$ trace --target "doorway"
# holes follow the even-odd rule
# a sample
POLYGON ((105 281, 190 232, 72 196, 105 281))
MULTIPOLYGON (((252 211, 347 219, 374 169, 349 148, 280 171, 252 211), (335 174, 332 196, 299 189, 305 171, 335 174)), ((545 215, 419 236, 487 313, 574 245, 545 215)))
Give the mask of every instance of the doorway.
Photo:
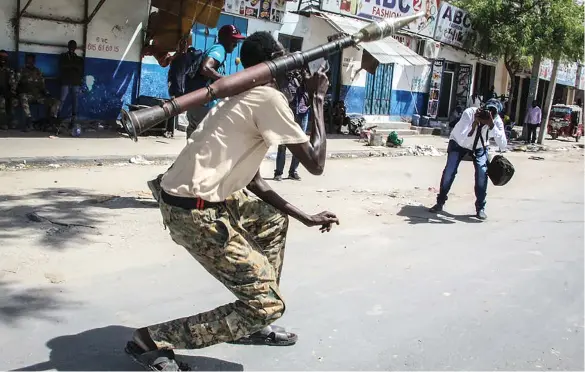
POLYGON ((303 38, 285 34, 279 33, 278 37, 278 41, 282 44, 285 49, 286 50, 291 53, 302 50, 303 38))
POLYGON ((439 105, 437 117, 440 118, 448 118, 451 106, 453 94, 453 88, 454 72, 448 71, 444 71, 442 76, 441 87, 439 95, 439 105))
POLYGON ((390 107, 392 87, 393 71, 393 64, 380 64, 376 69, 375 74, 367 74, 366 83, 366 93, 364 109, 364 113, 367 115, 390 115, 390 107))

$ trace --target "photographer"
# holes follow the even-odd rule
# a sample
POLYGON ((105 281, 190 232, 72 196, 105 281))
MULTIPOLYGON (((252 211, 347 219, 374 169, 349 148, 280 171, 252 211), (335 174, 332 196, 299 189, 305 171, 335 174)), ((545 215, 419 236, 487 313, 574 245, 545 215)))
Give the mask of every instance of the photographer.
POLYGON ((447 162, 442 175, 440 186, 440 191, 437 197, 437 203, 429 210, 434 213, 441 212, 448 197, 449 191, 454 181, 460 163, 464 156, 471 154, 475 169, 476 217, 481 220, 486 220, 485 209, 488 179, 487 171, 488 163, 488 152, 489 138, 494 138, 501 151, 505 151, 507 144, 503 122, 499 115, 502 110, 501 102, 496 99, 489 99, 483 108, 469 108, 464 111, 459 121, 452 130, 447 150, 448 155, 447 162))

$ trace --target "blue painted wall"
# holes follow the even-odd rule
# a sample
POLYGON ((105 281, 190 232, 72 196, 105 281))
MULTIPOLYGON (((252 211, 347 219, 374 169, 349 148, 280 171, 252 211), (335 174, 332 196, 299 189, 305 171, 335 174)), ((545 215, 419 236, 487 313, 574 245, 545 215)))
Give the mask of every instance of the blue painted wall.
MULTIPOLYGON (((137 77, 140 70, 140 63, 94 58, 85 58, 85 79, 79 99, 78 118, 85 120, 114 120, 119 117, 120 111, 125 105, 132 102, 137 93, 137 77)), ((53 54, 34 53, 36 57, 36 64, 45 77, 47 88, 53 97, 60 98, 60 84, 58 78, 58 71, 59 55, 53 54)), ((71 98, 69 96, 62 111, 70 114, 71 106, 71 98)), ((25 53, 21 52, 18 55, 18 66, 24 66, 25 53)))
POLYGON ((395 121, 402 121, 406 120, 410 121, 412 119, 412 115, 417 113, 415 105, 419 114, 425 113, 425 97, 429 94, 408 91, 396 90, 392 90, 391 99, 391 104, 390 120, 395 121))
MULTIPOLYGON (((425 113, 425 104, 428 94, 415 92, 396 90, 392 90, 391 94, 390 113, 390 120, 395 121, 399 121, 403 118, 411 119, 412 115, 416 113, 415 104, 419 113, 425 113)), ((351 86, 344 85, 341 89, 341 98, 345 103, 347 113, 364 113, 365 91, 365 87, 351 86)))
POLYGON ((366 92, 365 87, 343 85, 341 88, 340 99, 344 101, 346 108, 346 113, 357 113, 362 114, 364 111, 364 106, 366 94, 364 93, 366 92))
MULTIPOLYGON (((140 95, 164 98, 169 98, 168 94, 167 77, 169 68, 164 68, 157 64, 143 63, 142 65, 140 87, 140 95)), ((232 24, 236 26, 244 36, 247 34, 248 24, 248 19, 222 14, 220 17, 216 28, 206 30, 206 28, 198 24, 193 27, 193 47, 202 50, 208 50, 215 42, 218 29, 227 24, 232 24)), ((236 65, 235 60, 240 55, 241 42, 237 47, 227 58, 225 64, 225 71, 227 75, 232 74, 243 69, 242 64, 236 65)))

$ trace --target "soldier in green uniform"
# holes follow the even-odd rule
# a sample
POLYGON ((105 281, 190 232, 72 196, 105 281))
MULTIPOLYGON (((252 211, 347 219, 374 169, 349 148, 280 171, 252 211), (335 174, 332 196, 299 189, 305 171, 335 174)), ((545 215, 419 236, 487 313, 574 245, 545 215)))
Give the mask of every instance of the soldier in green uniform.
POLYGON ((46 106, 50 115, 50 124, 55 128, 58 126, 57 121, 57 117, 60 106, 59 100, 51 97, 45 86, 45 80, 41 71, 35 65, 36 59, 33 54, 27 54, 25 58, 25 67, 20 70, 18 77, 18 91, 21 104, 26 118, 25 131, 32 130, 32 116, 29 105, 32 103, 38 103, 46 106))
POLYGON ((0 129, 8 130, 9 124, 11 128, 15 128, 14 111, 18 106, 18 102, 16 92, 16 76, 14 70, 8 66, 8 54, 5 50, 1 50, 0 53, 0 129), (14 119, 8 121, 7 109, 8 104, 11 108, 10 113, 14 119))

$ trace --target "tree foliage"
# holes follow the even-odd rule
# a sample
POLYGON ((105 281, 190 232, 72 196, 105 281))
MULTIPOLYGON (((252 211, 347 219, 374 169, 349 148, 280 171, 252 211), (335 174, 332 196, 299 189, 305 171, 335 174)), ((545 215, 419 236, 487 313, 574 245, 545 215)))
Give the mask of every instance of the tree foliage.
POLYGON ((572 0, 455 0, 454 4, 469 12, 475 32, 470 38, 471 47, 480 54, 497 56, 503 58, 508 71, 512 77, 524 67, 528 66, 531 62, 530 57, 537 54, 547 57, 554 58, 559 55, 569 60, 575 61, 583 58, 583 7, 572 0))

